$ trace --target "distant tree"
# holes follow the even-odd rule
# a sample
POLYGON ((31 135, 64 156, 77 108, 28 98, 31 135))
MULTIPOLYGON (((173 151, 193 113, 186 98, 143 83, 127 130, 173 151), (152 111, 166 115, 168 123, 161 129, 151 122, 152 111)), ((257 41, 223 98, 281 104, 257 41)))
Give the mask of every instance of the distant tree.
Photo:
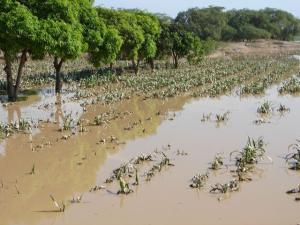
POLYGON ((223 36, 224 40, 229 40, 230 36, 232 36, 232 40, 251 39, 266 38, 270 38, 284 40, 290 40, 300 31, 299 26, 299 20, 295 18, 292 14, 281 10, 268 8, 258 11, 245 9, 239 10, 233 10, 226 12, 228 19, 228 25, 230 28, 224 31, 223 36), (236 32, 232 33, 232 27, 236 32))
POLYGON ((204 9, 197 8, 193 8, 183 12, 180 12, 177 16, 175 20, 179 24, 183 25, 186 30, 194 33, 203 40, 209 39, 220 40, 222 37, 222 31, 227 23, 227 18, 223 7, 210 7, 208 8, 202 8, 204 9))

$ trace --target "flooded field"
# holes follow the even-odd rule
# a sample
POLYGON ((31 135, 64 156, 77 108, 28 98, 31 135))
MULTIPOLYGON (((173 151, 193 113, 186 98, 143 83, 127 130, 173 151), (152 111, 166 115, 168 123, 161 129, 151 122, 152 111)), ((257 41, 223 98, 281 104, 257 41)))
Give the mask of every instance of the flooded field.
MULTIPOLYGON (((0 150, 0 225, 25 224, 54 225, 108 224, 154 224, 158 225, 173 224, 209 224, 232 225, 236 224, 277 225, 294 225, 300 222, 298 194, 289 195, 285 192, 298 187, 300 175, 299 171, 288 169, 292 166, 286 163, 285 156, 293 150, 287 148, 300 138, 300 128, 298 124, 300 112, 300 98, 296 95, 288 95, 298 88, 297 77, 288 79, 289 83, 283 82, 290 76, 282 76, 277 84, 268 83, 265 93, 256 96, 242 95, 252 84, 259 85, 262 78, 250 77, 250 83, 234 88, 226 94, 221 94, 216 97, 192 97, 186 93, 168 98, 151 98, 143 96, 134 96, 123 99, 112 104, 86 104, 86 98, 74 100, 74 96, 78 96, 78 92, 70 91, 56 96, 51 88, 38 89, 38 94, 30 96, 26 101, 0 106, 0 123, 9 123, 23 119, 33 124, 28 131, 11 134, 6 138, 1 139, 0 150), (263 137, 265 157, 259 157, 240 178, 236 172, 238 154, 231 152, 243 150, 249 137, 258 140, 263 137), (191 188, 192 178, 198 174, 202 174, 198 188, 191 188)), ((201 92, 195 92, 193 96, 202 96, 201 92)))

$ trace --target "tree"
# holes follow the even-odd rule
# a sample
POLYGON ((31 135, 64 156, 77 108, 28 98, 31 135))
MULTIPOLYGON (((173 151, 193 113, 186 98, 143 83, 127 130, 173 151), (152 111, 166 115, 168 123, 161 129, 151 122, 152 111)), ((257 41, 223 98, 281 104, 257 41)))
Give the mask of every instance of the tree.
POLYGON ((228 26, 223 34, 223 38, 228 41, 231 36, 232 40, 236 40, 249 39, 247 40, 262 38, 270 38, 284 40, 290 40, 300 31, 299 26, 299 20, 295 18, 292 14, 281 10, 267 8, 259 11, 245 9, 241 10, 233 10, 226 12, 228 19, 228 26))
POLYGON ((203 40, 209 39, 220 40, 222 36, 222 31, 227 23, 227 18, 225 13, 223 12, 224 8, 222 7, 214 7, 210 7, 201 9, 199 8, 193 8, 183 12, 179 13, 176 18, 175 21, 183 26, 186 30, 194 33, 203 40))
POLYGON ((121 59, 131 60, 133 63, 133 67, 135 68, 135 72, 137 72, 136 68, 137 68, 136 62, 138 59, 138 52, 145 40, 142 28, 138 24, 136 16, 131 12, 123 10, 119 10, 107 9, 98 7, 97 10, 99 17, 103 19, 107 25, 117 30, 122 39, 122 45, 120 50, 119 57, 121 59))
POLYGON ((135 10, 133 11, 129 11, 131 12, 135 15, 137 19, 137 23, 142 29, 144 38, 144 42, 143 42, 141 47, 138 52, 138 57, 137 64, 135 67, 135 72, 138 73, 139 66, 140 62, 141 61, 145 60, 150 63, 152 69, 154 69, 154 59, 156 55, 157 49, 156 43, 158 39, 161 32, 160 22, 159 21, 157 17, 149 13, 143 11, 135 10))
POLYGON ((171 24, 167 23, 161 23, 162 27, 162 31, 160 37, 157 42, 158 43, 159 51, 158 57, 163 58, 171 55, 173 59, 174 68, 178 68, 179 64, 179 59, 183 57, 189 57, 190 61, 191 61, 202 51, 200 50, 201 46, 200 39, 192 33, 185 30, 182 25, 177 23, 173 22, 171 24))
POLYGON ((41 44, 40 25, 39 18, 33 15, 31 11, 24 5, 17 1, 11 0, 0 1, 0 48, 4 55, 5 66, 4 68, 7 78, 7 93, 9 101, 16 101, 18 92, 20 86, 23 69, 27 60, 28 54, 43 48, 41 44), (13 74, 12 65, 14 61, 18 61, 18 68, 17 72, 15 76, 13 74), (20 57, 17 55, 21 53, 20 57))

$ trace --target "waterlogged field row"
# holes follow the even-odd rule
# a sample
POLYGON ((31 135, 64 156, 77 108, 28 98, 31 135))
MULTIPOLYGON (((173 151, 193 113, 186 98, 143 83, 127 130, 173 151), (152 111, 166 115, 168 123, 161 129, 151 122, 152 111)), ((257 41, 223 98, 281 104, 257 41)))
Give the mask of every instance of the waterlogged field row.
MULTIPOLYGON (((87 105, 99 103, 104 104, 108 104, 130 98, 135 95, 141 96, 145 99, 150 98, 155 98, 162 99, 186 93, 194 97, 203 97, 207 96, 214 97, 223 94, 229 93, 234 89, 239 95, 254 94, 263 94, 267 87, 284 79, 298 72, 298 60, 290 58, 290 54, 279 54, 270 56, 266 55, 260 56, 242 56, 231 59, 206 59, 196 67, 192 66, 188 66, 176 70, 168 69, 162 70, 152 73, 144 73, 139 76, 117 75, 109 71, 95 71, 91 69, 86 69, 79 73, 71 73, 72 69, 77 68, 84 68, 85 64, 81 64, 76 61, 69 65, 64 70, 69 71, 65 77, 66 87, 66 92, 74 93, 68 101, 79 101, 84 110, 87 105)), ((49 76, 49 71, 44 66, 44 72, 39 69, 42 66, 39 63, 28 66, 26 73, 38 75, 30 75, 25 77, 22 85, 28 89, 37 86, 53 84, 53 77, 49 76)), ((21 120, 10 124, 2 124, 0 128, 1 133, 1 137, 8 136, 12 133, 19 131, 23 131, 30 126, 30 121, 21 120)), ((283 84, 279 91, 281 93, 297 93, 300 85, 298 78, 292 77, 283 84)), ((78 121, 71 121, 70 115, 73 113, 69 112, 62 125, 62 129, 66 130, 71 128, 78 121)), ((46 103, 44 107, 50 107, 46 103)))

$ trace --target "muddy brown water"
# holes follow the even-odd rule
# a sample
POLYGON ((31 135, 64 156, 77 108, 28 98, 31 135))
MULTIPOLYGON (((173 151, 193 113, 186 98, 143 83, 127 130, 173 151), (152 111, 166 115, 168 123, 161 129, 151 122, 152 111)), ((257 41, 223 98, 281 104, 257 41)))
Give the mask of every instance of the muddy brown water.
MULTIPOLYGON (((281 156, 287 153, 287 147, 300 137, 299 117, 300 113, 300 97, 278 96, 277 86, 273 86, 263 97, 241 97, 234 95, 210 98, 191 99, 187 97, 176 97, 165 101, 135 98, 115 104, 113 108, 119 112, 132 111, 132 115, 113 121, 109 125, 100 127, 88 126, 88 132, 71 136, 69 140, 61 140, 62 133, 57 131, 59 124, 46 124, 34 134, 20 134, 4 140, 0 146, 0 180, 4 183, 0 189, 0 225, 21 224, 59 225, 106 224, 172 225, 193 224, 232 225, 236 224, 251 225, 292 225, 300 222, 300 204, 294 201, 294 196, 289 196, 284 193, 299 184, 300 172, 290 171, 281 156), (233 179, 228 169, 224 168, 211 174, 207 185, 201 190, 189 189, 190 180, 196 173, 205 173, 216 153, 223 153, 229 165, 229 152, 240 149, 245 145, 248 136, 255 138, 262 136, 267 143, 267 155, 273 159, 273 163, 266 161, 258 164, 252 182, 243 182, 239 191, 224 195, 209 194, 210 186, 218 182, 227 182, 233 179), (113 169, 140 153, 150 153, 169 144, 172 148, 166 152, 171 158, 175 166, 162 171, 149 182, 144 182, 145 178, 141 176, 139 186, 133 187, 134 193, 127 196, 116 195, 117 184, 107 185, 107 189, 92 193, 87 190, 96 184, 102 185, 113 169), (260 117, 256 113, 257 108, 265 100, 272 101, 275 110, 267 119, 270 123, 256 125, 252 122, 260 117), (63 213, 51 212, 55 209, 48 195, 53 194, 56 199, 65 201, 83 193, 83 201, 78 204, 68 204, 66 211, 63 213), (104 144, 96 144, 101 139, 111 135, 115 136, 121 141, 125 141, 126 145, 104 144), (230 110, 229 119, 226 123, 217 125, 214 121, 214 115, 224 113, 230 110), (291 111, 283 115, 276 111, 280 103, 289 107, 291 111), (213 113, 212 121, 201 122, 203 113, 213 113), (139 119, 141 124, 129 131, 123 129, 139 119), (174 153, 179 149, 187 152, 188 156, 178 156, 174 153), (36 175, 28 175, 34 163, 36 170, 36 175), (42 149, 34 147, 38 145, 43 145, 42 149), (157 116, 158 110, 163 115, 157 116), (218 201, 219 196, 224 200, 218 201)), ((23 115, 37 107, 43 98, 56 101, 53 96, 41 97, 26 105, 10 106, 14 110, 18 109, 23 115)), ((82 118, 91 120, 100 112, 111 110, 111 106, 90 106, 82 118)), ((10 108, 1 108, 1 120, 7 118, 10 108)))

